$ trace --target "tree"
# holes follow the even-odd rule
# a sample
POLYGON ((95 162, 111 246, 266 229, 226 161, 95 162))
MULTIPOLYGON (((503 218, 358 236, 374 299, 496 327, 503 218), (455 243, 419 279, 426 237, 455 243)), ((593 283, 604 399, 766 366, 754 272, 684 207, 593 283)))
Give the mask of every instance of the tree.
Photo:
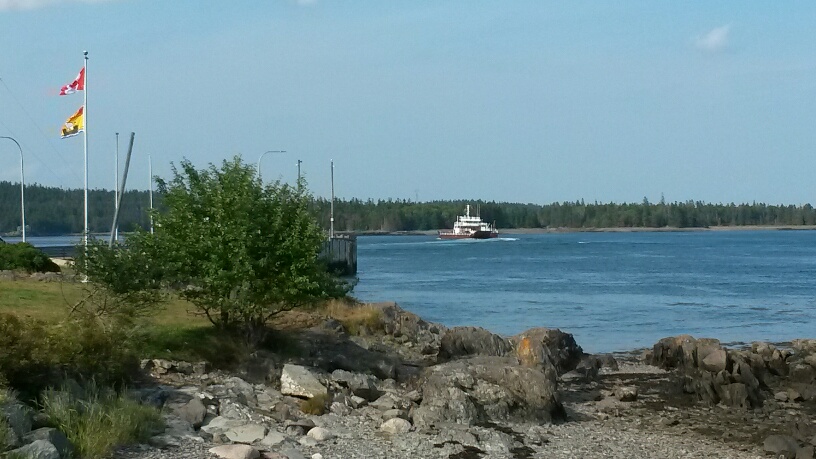
POLYGON ((173 179, 168 182, 158 180, 159 190, 164 196, 164 212, 154 214, 154 256, 164 267, 165 279, 182 288, 182 296, 190 301, 215 325, 223 329, 241 331, 250 342, 257 342, 264 338, 267 322, 273 315, 324 299, 344 296, 352 287, 329 273, 319 257, 325 235, 308 209, 312 200, 303 181, 294 186, 275 182, 264 186, 253 167, 243 163, 239 156, 230 161, 224 160, 219 169, 211 164, 208 169, 198 170, 187 160, 181 162, 180 169, 173 167, 173 179))

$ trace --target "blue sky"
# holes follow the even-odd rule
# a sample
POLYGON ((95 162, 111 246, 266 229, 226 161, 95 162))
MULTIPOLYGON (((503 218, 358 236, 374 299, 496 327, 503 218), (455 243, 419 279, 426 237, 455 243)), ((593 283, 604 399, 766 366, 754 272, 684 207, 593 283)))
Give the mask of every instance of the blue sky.
MULTIPOLYGON (((82 187, 82 138, 59 140, 59 127, 82 104, 82 94, 56 97, 59 87, 73 80, 82 65, 82 50, 88 50, 90 187, 113 188, 115 132, 119 132, 123 165, 128 133, 137 132, 129 188, 148 188, 147 155, 152 155, 154 174, 169 177, 171 163, 186 158, 201 166, 239 154, 252 164, 266 150, 288 150, 263 157, 263 177, 295 181, 297 158, 315 195, 329 196, 329 161, 334 158, 337 195, 344 198, 473 199, 543 203, 568 200, 635 202, 660 199, 799 204, 816 201, 816 30, 816 2, 694 2, 403 1, 276 0, 219 2, 199 0, 0 0, 0 135, 12 135, 24 145, 27 182, 75 188, 82 187)), ((14 144, 0 140, 0 180, 20 180, 14 144)))

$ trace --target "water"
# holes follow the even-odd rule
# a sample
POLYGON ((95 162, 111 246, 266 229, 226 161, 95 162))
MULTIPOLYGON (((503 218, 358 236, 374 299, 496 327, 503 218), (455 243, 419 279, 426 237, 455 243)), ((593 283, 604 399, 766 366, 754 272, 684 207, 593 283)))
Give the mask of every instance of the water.
MULTIPOLYGON (((715 337, 725 342, 762 340, 777 341, 816 336, 816 231, 718 231, 712 232, 654 233, 580 233, 525 235, 488 240, 441 241, 429 236, 370 236, 358 238, 358 283, 353 294, 363 301, 393 301, 424 318, 450 326, 465 325, 481 326, 504 335, 512 335, 538 325, 572 332, 580 345, 588 352, 610 352, 650 346, 663 337, 686 333, 699 337, 715 337)), ((35 245, 69 245, 81 242, 81 235, 28 239, 35 245)), ((11 243, 20 238, 6 238, 11 243)))
POLYGON ((363 301, 393 301, 424 318, 450 326, 467 325, 481 326, 503 335, 511 335, 539 325, 571 332, 587 352, 612 352, 652 346, 660 338, 685 333, 700 337, 716 337, 724 342, 777 341, 816 336, 816 231, 718 231, 669 233, 581 233, 522 235, 490 240, 441 241, 429 236, 375 236, 358 238, 358 283, 353 294, 363 301))

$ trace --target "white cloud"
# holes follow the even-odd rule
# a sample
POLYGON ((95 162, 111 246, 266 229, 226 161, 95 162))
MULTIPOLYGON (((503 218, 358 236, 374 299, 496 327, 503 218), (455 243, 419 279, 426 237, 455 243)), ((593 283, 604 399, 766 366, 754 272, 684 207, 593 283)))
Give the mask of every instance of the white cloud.
POLYGON ((715 52, 720 51, 727 47, 729 39, 730 25, 724 25, 715 28, 702 35, 695 38, 694 43, 697 48, 709 52, 715 52))
POLYGON ((0 11, 15 10, 28 10, 48 7, 68 3, 99 3, 107 1, 114 1, 112 0, 0 0, 0 11))

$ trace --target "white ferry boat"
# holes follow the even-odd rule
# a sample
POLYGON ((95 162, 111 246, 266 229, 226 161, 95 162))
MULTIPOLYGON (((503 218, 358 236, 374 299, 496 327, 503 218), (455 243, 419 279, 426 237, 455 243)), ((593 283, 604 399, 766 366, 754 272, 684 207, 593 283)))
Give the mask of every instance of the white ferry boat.
POLYGON ((497 238, 498 234, 495 225, 485 222, 478 216, 470 216, 470 205, 466 205, 466 210, 465 215, 459 216, 455 222, 452 230, 441 230, 438 235, 440 239, 482 239, 497 238))

